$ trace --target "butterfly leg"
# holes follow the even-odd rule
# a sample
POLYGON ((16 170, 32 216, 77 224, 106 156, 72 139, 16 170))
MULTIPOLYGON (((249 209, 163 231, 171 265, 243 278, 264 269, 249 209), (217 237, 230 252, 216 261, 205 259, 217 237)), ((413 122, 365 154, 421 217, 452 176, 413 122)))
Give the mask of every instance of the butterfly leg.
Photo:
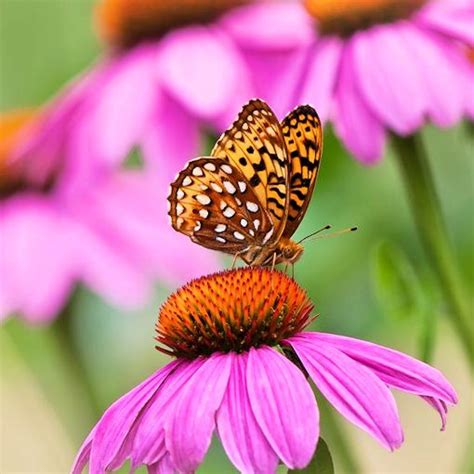
POLYGON ((237 259, 237 258, 239 255, 239 253, 235 253, 233 258, 232 263, 231 269, 234 269, 237 259))
POLYGON ((295 275, 295 265, 293 262, 291 269, 292 267, 292 279, 294 279, 295 275))
POLYGON ((272 259, 272 263, 271 270, 273 271, 275 268, 276 264, 276 260, 277 256, 276 251, 273 255, 272 259))

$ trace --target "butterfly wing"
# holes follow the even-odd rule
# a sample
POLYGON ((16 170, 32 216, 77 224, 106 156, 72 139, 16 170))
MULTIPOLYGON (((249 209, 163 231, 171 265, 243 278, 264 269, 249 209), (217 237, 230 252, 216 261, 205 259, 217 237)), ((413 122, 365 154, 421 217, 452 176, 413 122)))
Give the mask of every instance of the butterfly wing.
POLYGON ((185 169, 181 171, 172 185, 169 197, 171 222, 174 229, 187 235, 195 242, 205 247, 231 254, 243 253, 252 246, 261 246, 272 236, 274 227, 271 218, 261 205, 254 191, 240 170, 224 159, 209 157, 202 157, 190 161, 185 169))
POLYGON ((280 124, 277 118, 265 102, 258 99, 253 99, 247 104, 243 108, 234 124, 221 136, 210 154, 227 161, 240 170, 252 188, 262 207, 267 210, 275 228, 271 241, 276 242, 284 231, 288 209, 288 188, 289 180, 288 157, 280 124))
POLYGON ((304 105, 296 108, 285 117, 281 125, 283 135, 290 162, 289 184, 288 214, 283 235, 288 238, 292 236, 305 214, 309 204, 316 182, 321 160, 323 139, 321 122, 315 110, 310 105, 304 105))

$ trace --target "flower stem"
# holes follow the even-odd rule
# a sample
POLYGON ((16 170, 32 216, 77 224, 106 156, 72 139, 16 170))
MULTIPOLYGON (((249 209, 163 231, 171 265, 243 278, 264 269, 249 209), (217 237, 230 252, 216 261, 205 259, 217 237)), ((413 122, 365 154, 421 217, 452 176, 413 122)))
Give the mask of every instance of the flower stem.
POLYGON ((446 227, 443 220, 440 204, 436 193, 427 155, 419 136, 412 136, 406 137, 393 136, 393 142, 401 172, 407 191, 412 210, 421 240, 437 277, 443 295, 449 310, 448 313, 466 352, 471 368, 474 360, 472 338, 473 332, 469 306, 464 294, 462 279, 456 261, 454 253, 449 241, 446 227))

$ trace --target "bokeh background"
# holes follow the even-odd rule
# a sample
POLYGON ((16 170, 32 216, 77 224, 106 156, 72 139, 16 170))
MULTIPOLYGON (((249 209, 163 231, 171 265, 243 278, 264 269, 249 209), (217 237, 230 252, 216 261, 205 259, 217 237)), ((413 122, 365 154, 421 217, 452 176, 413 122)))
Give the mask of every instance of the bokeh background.
MULTIPOLYGON (((405 433, 405 443, 396 453, 388 453, 367 435, 347 423, 323 404, 322 433, 331 448, 338 472, 345 472, 344 455, 339 449, 338 435, 326 421, 328 417, 340 427, 353 449, 362 472, 373 473, 392 472, 468 472, 472 462, 469 443, 472 418, 472 382, 463 351, 446 317, 446 312, 416 231, 397 164, 389 147, 384 158, 376 166, 365 167, 351 157, 328 126, 325 131, 325 147, 321 172, 311 205, 295 237, 301 237, 329 223, 338 228, 357 225, 360 231, 335 238, 306 243, 304 256, 295 268, 296 278, 308 291, 320 314, 313 327, 318 330, 350 335, 390 346, 418 357, 423 355, 426 326, 434 328, 434 348, 430 363, 442 370, 457 389, 460 403, 450 411, 446 432, 440 432, 438 415, 417 398, 396 394, 405 433)), ((145 304, 131 310, 109 303, 85 286, 78 285, 67 305, 67 323, 28 325, 15 314, 5 321, 1 330, 1 423, 0 472, 67 472, 79 446, 101 412, 114 400, 166 362, 166 358, 154 349, 154 326, 159 306, 176 285, 160 278, 154 282, 153 293, 145 304), (78 379, 86 374, 87 385, 78 379), (59 337, 66 330, 69 338, 59 337), (93 407, 86 401, 94 399, 93 407)), ((87 0, 0 0, 0 111, 39 106, 47 102, 69 81, 94 63, 103 50, 91 19, 94 2, 87 0)), ((474 128, 465 122, 452 128, 441 130, 429 125, 422 130, 422 138, 427 148, 450 234, 468 291, 472 294, 474 281, 473 164, 474 128)), ((234 473, 218 443, 214 443, 199 473, 234 473)), ((221 267, 230 264, 224 256, 220 261, 221 267)), ((162 245, 157 229, 156 246, 162 245)))

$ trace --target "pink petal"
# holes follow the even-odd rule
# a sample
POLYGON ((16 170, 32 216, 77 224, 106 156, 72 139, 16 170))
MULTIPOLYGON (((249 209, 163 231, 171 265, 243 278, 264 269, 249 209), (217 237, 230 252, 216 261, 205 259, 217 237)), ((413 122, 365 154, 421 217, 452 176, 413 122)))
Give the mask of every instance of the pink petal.
POLYGON ((457 50, 457 46, 444 42, 432 34, 407 25, 398 29, 405 44, 409 45, 415 59, 411 67, 418 70, 419 81, 423 86, 425 101, 424 109, 438 126, 451 126, 462 118, 467 85, 464 76, 467 66, 467 58, 464 65, 459 63, 460 54, 457 50))
POLYGON ((239 81, 245 80, 246 71, 238 53, 230 40, 217 29, 194 26, 177 30, 166 37, 162 42, 157 71, 161 84, 179 101, 193 113, 210 120, 217 115, 221 114, 232 100, 233 95, 239 87, 239 81))
POLYGON ((319 434, 319 415, 314 395, 302 372, 292 363, 269 347, 264 346, 258 349, 252 348, 249 353, 247 369, 247 382, 249 401, 256 420, 270 445, 284 463, 290 468, 303 468, 308 464, 315 450, 319 434))
POLYGON ((171 461, 171 458, 169 454, 167 454, 158 462, 154 464, 147 466, 148 474, 171 474, 176 472, 176 468, 171 461))
POLYGON ((173 409, 173 416, 169 418, 165 429, 166 445, 169 450, 173 464, 180 470, 186 472, 191 472, 197 469, 204 457, 210 444, 215 425, 215 414, 221 404, 229 379, 232 360, 228 355, 216 353, 204 360, 201 366, 179 394, 173 409))
POLYGON ((2 271, 2 292, 6 294, 5 299, 7 308, 21 312, 23 317, 31 323, 48 322, 57 315, 70 293, 74 279, 73 257, 74 252, 69 239, 69 223, 59 208, 58 203, 52 198, 23 194, 9 199, 3 203, 0 212, 0 224, 1 238, 0 267, 2 271))
POLYGON ((350 421, 376 438, 382 445, 391 450, 399 447, 403 441, 403 436, 395 402, 391 393, 382 381, 363 365, 354 361, 342 352, 329 345, 320 342, 316 344, 308 333, 302 333, 288 340, 319 390, 338 411, 350 421))
POLYGON ((121 245, 120 241, 116 237, 105 230, 99 231, 89 224, 84 216, 70 225, 72 230, 70 235, 71 243, 75 249, 77 270, 82 282, 114 304, 127 308, 131 308, 143 305, 149 296, 150 288, 150 279, 137 264, 130 260, 129 255, 121 245))
POLYGON ((350 46, 346 46, 342 54, 338 82, 336 86, 333 119, 336 132, 341 138, 348 149, 364 164, 372 164, 378 161, 383 153, 385 132, 381 123, 372 112, 365 102, 357 86, 353 61, 350 46))
POLYGON ((168 377, 166 383, 162 390, 158 391, 148 404, 141 414, 133 437, 132 456, 132 465, 137 466, 144 464, 148 465, 162 462, 163 457, 170 457, 166 455, 165 436, 164 425, 169 416, 174 416, 174 403, 180 393, 186 386, 190 379, 203 364, 204 359, 196 359, 181 366, 168 377))
POLYGON ((338 349, 357 362, 366 366, 388 385, 409 393, 437 398, 452 404, 457 403, 457 396, 454 389, 440 371, 420 361, 400 352, 369 342, 357 339, 325 333, 311 332, 306 336, 315 345, 323 343, 338 349))
POLYGON ((433 31, 441 33, 474 47, 474 7, 471 0, 450 1, 436 1, 428 2, 417 14, 414 19, 416 23, 429 28, 433 31))
POLYGON ((146 45, 127 52, 117 60, 111 63, 104 73, 96 80, 96 91, 89 101, 84 118, 87 122, 94 136, 89 144, 90 152, 106 162, 116 164, 121 162, 132 147, 137 144, 144 129, 149 123, 153 111, 160 97, 160 92, 155 67, 157 52, 156 46, 146 45))
POLYGON ((247 387, 246 375, 248 362, 247 352, 242 354, 228 354, 234 360, 228 386, 221 405, 217 413, 216 421, 220 439, 229 458, 239 471, 244 472, 274 473, 278 464, 278 458, 268 443, 259 426, 251 409, 247 387))
POLYGON ((315 34, 314 22, 301 3, 295 2, 257 2, 253 4, 232 10, 223 17, 220 23, 240 46, 258 49, 275 50, 287 50, 307 45, 314 40, 315 34))
POLYGON ((422 396, 422 398, 438 412, 440 416, 442 425, 441 426, 441 431, 444 431, 446 426, 447 418, 447 411, 448 411, 446 403, 444 401, 431 397, 426 397, 422 396))
POLYGON ((95 433, 95 427, 87 437, 83 443, 74 461, 73 466, 71 470, 71 474, 81 474, 84 468, 89 461, 92 444, 95 433))
POLYGON ((91 450, 89 464, 91 474, 99 474, 105 472, 108 468, 109 464, 113 461, 143 408, 169 375, 183 363, 182 361, 174 361, 156 372, 150 377, 118 400, 108 408, 94 429, 94 437, 91 450))
POLYGON ((419 76, 418 70, 413 66, 417 64, 409 43, 400 34, 401 25, 395 24, 391 26, 380 26, 354 35, 352 39, 353 63, 354 72, 359 89, 365 100, 375 114, 387 125, 399 134, 403 135, 412 133, 423 124, 425 96, 424 84, 419 76))
POLYGON ((307 63, 307 70, 302 83, 301 95, 297 103, 308 103, 314 106, 323 121, 329 118, 332 106, 336 83, 339 71, 343 45, 343 41, 339 38, 335 37, 323 37, 318 40, 315 46, 312 46, 312 56, 307 63))

